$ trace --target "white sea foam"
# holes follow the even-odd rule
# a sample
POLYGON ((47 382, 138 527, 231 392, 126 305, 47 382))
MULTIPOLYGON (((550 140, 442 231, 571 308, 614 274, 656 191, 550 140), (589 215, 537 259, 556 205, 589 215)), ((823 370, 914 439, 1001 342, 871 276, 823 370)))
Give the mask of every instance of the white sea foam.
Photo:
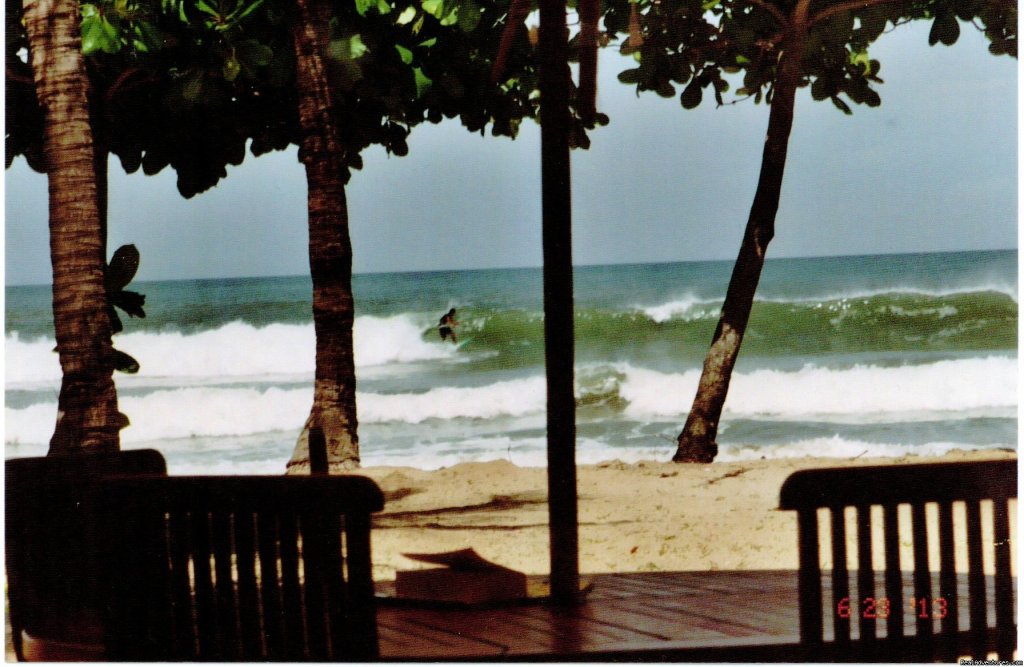
POLYGON ((854 289, 832 292, 822 295, 799 297, 758 295, 755 300, 773 303, 816 303, 864 300, 876 297, 911 296, 919 296, 935 298, 981 293, 1001 293, 1011 298, 1015 302, 1019 301, 1017 284, 997 280, 990 282, 980 282, 939 289, 928 289, 915 286, 889 286, 872 289, 854 289))
MULTIPOLYGON (((1009 283, 980 283, 975 286, 964 286, 947 289, 896 288, 890 287, 875 289, 852 290, 811 296, 773 296, 757 295, 755 301, 764 303, 813 305, 835 309, 848 308, 852 302, 867 301, 876 297, 920 297, 937 298, 989 292, 1003 294, 1018 302, 1017 286, 1009 283)), ((717 317, 722 302, 721 298, 715 299, 700 298, 691 293, 659 304, 633 307, 633 309, 643 313, 653 321, 660 324, 673 320, 687 321, 717 317)), ((907 310, 892 307, 892 313, 899 315, 912 316, 926 314, 937 314, 941 317, 957 313, 954 308, 907 310)))
POLYGON ((635 310, 642 312, 653 321, 660 324, 675 319, 691 320, 707 318, 712 315, 717 315, 721 305, 721 299, 713 300, 701 299, 691 293, 665 303, 651 306, 635 307, 635 310))
MULTIPOLYGON (((202 438, 171 440, 149 443, 123 442, 124 450, 155 446, 165 456, 170 474, 281 474, 293 450, 297 432, 292 432, 276 433, 260 439, 224 439, 202 438)), ((375 448, 371 443, 364 443, 361 456, 363 466, 405 466, 428 470, 434 470, 464 462, 506 460, 520 467, 547 467, 546 438, 511 439, 507 436, 497 435, 489 438, 476 438, 470 441, 445 441, 417 443, 415 449, 399 451, 375 448)), ((933 442, 916 445, 907 445, 849 440, 837 436, 802 440, 783 445, 761 446, 746 444, 721 444, 717 462, 732 462, 762 459, 827 457, 868 459, 877 457, 938 456, 952 451, 993 449, 991 445, 983 446, 952 442, 933 442)), ((598 439, 578 438, 575 461, 582 466, 617 460, 627 463, 646 461, 669 461, 674 451, 674 442, 658 446, 622 448, 598 439)), ((5 454, 9 457, 43 456, 47 446, 43 443, 8 443, 5 454)), ((1009 442, 1004 448, 1014 449, 1015 445, 1009 442)))
POLYGON ((44 339, 22 340, 16 331, 5 338, 5 381, 7 388, 31 388, 42 383, 49 385, 54 380, 60 381, 61 373, 58 357, 54 351, 55 343, 53 339, 44 339))
MULTIPOLYGON (((140 373, 130 377, 118 375, 118 380, 128 386, 166 385, 165 378, 175 378, 191 385, 245 378, 295 376, 312 377, 315 361, 315 341, 313 325, 275 324, 259 327, 240 322, 231 322, 218 328, 186 334, 179 332, 126 332, 115 337, 115 346, 137 358, 141 367, 140 373)), ((421 338, 425 327, 411 313, 390 317, 361 316, 356 319, 354 333, 354 350, 357 366, 364 367, 448 359, 455 357, 455 347, 421 338)), ((22 340, 16 332, 6 337, 5 360, 5 379, 8 389, 29 389, 53 385, 60 381, 60 367, 52 339, 22 340)))
MULTIPOLYGON (((190 438, 239 437, 272 432, 298 432, 307 416, 312 400, 310 388, 283 389, 274 387, 262 390, 236 387, 188 387, 119 397, 119 409, 131 418, 132 424, 122 432, 122 441, 128 444, 190 438)), ((483 420, 543 412, 545 404, 544 381, 541 377, 501 382, 479 388, 441 387, 421 393, 386 394, 357 392, 358 416, 362 424, 388 423, 419 424, 428 420, 474 419, 483 420)), ((5 407, 6 439, 7 443, 44 443, 50 438, 56 413, 56 399, 20 408, 5 407)))
MULTIPOLYGON (((989 449, 993 447, 950 442, 934 442, 915 446, 848 440, 838 437, 803 440, 786 445, 766 447, 750 445, 721 445, 716 462, 727 462, 783 458, 811 458, 815 457, 868 459, 882 457, 924 456, 928 457, 939 456, 955 450, 967 451, 989 449)), ((398 454, 363 452, 362 463, 368 466, 407 466, 427 470, 449 467, 462 462, 482 462, 496 460, 506 460, 520 467, 547 467, 546 438, 510 441, 503 437, 496 437, 488 440, 476 442, 471 454, 443 444, 418 446, 415 451, 398 454)), ((581 438, 577 441, 576 462, 580 465, 592 465, 616 460, 626 463, 635 463, 643 461, 669 461, 674 453, 674 442, 660 447, 620 448, 600 440, 581 438)), ((1008 443, 1007 448, 1014 449, 1014 445, 1008 443)))
POLYGON ((415 316, 408 313, 391 317, 362 316, 357 318, 354 333, 356 363, 361 366, 374 366, 395 363, 406 363, 429 360, 453 358, 456 349, 450 345, 444 345, 436 334, 424 342, 421 333, 431 322, 422 322, 415 316))
MULTIPOLYGON (((795 372, 761 370, 733 375, 724 417, 736 416, 769 418, 846 420, 856 423, 886 419, 903 419, 908 415, 934 415, 938 413, 968 413, 975 416, 991 413, 1010 417, 1017 407, 1017 362, 1015 358, 992 356, 895 367, 859 366, 847 369, 832 369, 807 366, 795 372)), ((627 415, 637 419, 685 414, 696 391, 700 371, 694 370, 676 374, 629 367, 620 388, 620 396, 628 402, 627 415)))
MULTIPOLYGON (((1017 404, 1017 359, 995 356, 899 367, 857 367, 841 370, 809 366, 794 372, 766 370, 734 375, 724 417, 766 420, 824 421, 862 424, 989 416, 1013 418, 1017 404)), ((120 397, 120 407, 133 421, 122 434, 126 444, 189 438, 241 437, 264 433, 294 433, 302 426, 311 402, 311 388, 262 388, 201 386, 128 393, 120 397)), ((477 387, 440 386, 420 393, 358 392, 359 421, 364 424, 421 424, 430 420, 497 420, 544 414, 546 388, 540 375, 477 387)), ((699 375, 696 369, 674 375, 623 364, 608 370, 622 375, 618 392, 626 404, 623 417, 637 422, 683 418, 693 397, 699 375)), ((24 407, 5 407, 6 433, 7 443, 45 443, 51 434, 56 412, 56 395, 24 407)))
MULTIPOLYGON (((845 439, 837 436, 826 438, 815 438, 797 441, 789 444, 766 447, 746 445, 721 445, 716 461, 727 462, 763 459, 821 457, 848 459, 857 458, 897 457, 909 455, 924 456, 939 456, 957 450, 970 451, 992 449, 992 445, 975 445, 962 443, 937 441, 913 446, 898 444, 870 442, 845 439)), ((1006 442, 1006 448, 1014 449, 1016 445, 1006 442)))
POLYGON ((405 423, 418 424, 430 419, 491 419, 497 417, 515 417, 543 411, 545 406, 545 383, 541 376, 500 382, 483 387, 441 387, 420 393, 384 394, 364 394, 359 397, 360 420, 370 422, 400 421, 405 423))

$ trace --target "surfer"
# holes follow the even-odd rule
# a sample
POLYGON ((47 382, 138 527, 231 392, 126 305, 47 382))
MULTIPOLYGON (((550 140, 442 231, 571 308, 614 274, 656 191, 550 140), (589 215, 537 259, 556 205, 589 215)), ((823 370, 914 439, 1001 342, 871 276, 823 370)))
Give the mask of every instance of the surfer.
POLYGON ((454 328, 459 325, 456 319, 456 308, 451 308, 447 313, 440 318, 438 328, 442 341, 446 340, 450 337, 453 344, 457 344, 457 338, 454 328))

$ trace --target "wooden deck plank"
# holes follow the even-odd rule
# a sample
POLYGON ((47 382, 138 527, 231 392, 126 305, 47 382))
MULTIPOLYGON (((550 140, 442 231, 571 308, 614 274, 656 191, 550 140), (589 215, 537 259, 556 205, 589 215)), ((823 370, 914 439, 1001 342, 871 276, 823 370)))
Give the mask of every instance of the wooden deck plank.
MULTIPOLYGON (((584 652, 604 646, 673 641, 722 642, 763 634, 757 624, 736 621, 736 604, 750 606, 751 589, 779 590, 778 572, 752 576, 723 574, 708 586, 707 573, 642 573, 638 574, 592 575, 593 589, 585 604, 567 613, 541 604, 486 610, 444 610, 382 606, 378 612, 382 657, 386 658, 509 655, 526 655, 541 652, 566 653, 584 652), (701 601, 714 597, 729 597, 724 603, 701 606, 701 601), (732 587, 741 583, 739 591, 732 587)), ((767 613, 758 612, 757 617, 772 631, 792 633, 792 627, 767 613)), ((795 597, 795 572, 782 576, 784 589, 788 580, 791 597, 795 597)))
POLYGON ((625 604, 623 600, 601 607, 627 618, 648 630, 655 631, 665 640, 670 640, 679 636, 689 638, 697 636, 728 637, 746 636, 751 634, 751 628, 737 628, 722 616, 707 612, 707 609, 695 604, 674 609, 659 608, 653 604, 638 601, 633 604, 625 604))
MULTIPOLYGON (((582 646, 593 646, 614 641, 607 634, 604 624, 593 622, 576 614, 561 616, 548 610, 544 615, 548 621, 547 627, 539 628, 523 623, 521 616, 512 618, 502 615, 489 616, 483 623, 475 622, 470 631, 474 636, 501 636, 509 653, 520 654, 537 650, 548 652, 576 651, 582 646), (529 632, 524 632, 522 628, 530 628, 529 632), (513 625, 506 624, 511 620, 513 625)), ((543 613, 543 609, 539 608, 533 611, 543 613)))
MULTIPOLYGON (((642 580, 635 577, 621 577, 597 576, 592 578, 593 589, 590 595, 595 599, 606 598, 618 598, 643 596, 648 597, 659 594, 657 590, 642 580)), ((666 582, 667 586, 672 582, 666 582)))
POLYGON ((466 634, 472 625, 460 622, 450 616, 450 612, 420 609, 404 609, 384 608, 378 610, 378 629, 386 628, 387 632, 380 635, 381 656, 385 658, 406 656, 429 657, 460 656, 464 657, 500 655, 505 651, 505 646, 497 641, 480 639, 466 634), (395 646, 386 642, 386 637, 391 637, 396 632, 402 634, 402 646, 395 646))
POLYGON ((698 600, 683 598, 659 603, 675 610, 676 615, 683 618, 697 614, 716 619, 721 623, 735 629, 730 635, 741 636, 749 636, 759 634, 788 634, 798 625, 798 606, 791 601, 781 604, 772 600, 771 596, 766 596, 760 604, 750 602, 749 598, 735 599, 720 599, 710 596, 698 600))
MULTIPOLYGON (((625 646, 665 647, 670 653, 682 646, 736 647, 739 657, 752 646, 777 646, 781 650, 799 634, 799 618, 796 571, 670 572, 583 575, 594 583, 583 605, 566 610, 540 603, 485 609, 430 609, 382 605, 378 610, 381 655, 384 660, 423 659, 443 660, 548 655, 613 655, 625 646)), ((827 572, 823 578, 823 600, 831 600, 831 583, 827 572)), ((831 636, 831 623, 826 623, 826 637, 831 636)), ((912 593, 908 582, 904 587, 907 598, 912 593)), ((966 579, 961 577, 960 586, 967 588, 966 579)), ((390 590, 385 582, 378 590, 390 590)), ((1014 601, 1017 582, 1014 578, 1014 601)))
MULTIPOLYGON (((512 613, 516 618, 516 623, 522 625, 539 629, 544 629, 554 637, 566 631, 558 629, 561 623, 561 615, 547 608, 535 609, 525 609, 515 609, 512 613)), ((640 637, 646 640, 650 638, 629 629, 591 621, 584 621, 586 630, 596 643, 607 643, 636 641, 640 637)))

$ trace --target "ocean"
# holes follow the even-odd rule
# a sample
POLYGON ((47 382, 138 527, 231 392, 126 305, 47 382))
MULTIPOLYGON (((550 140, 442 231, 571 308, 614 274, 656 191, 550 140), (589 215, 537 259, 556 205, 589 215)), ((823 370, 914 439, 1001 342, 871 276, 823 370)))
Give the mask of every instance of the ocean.
MULTIPOLYGON (((1017 252, 1011 250, 768 260, 719 429, 720 461, 784 457, 858 457, 941 454, 949 450, 1017 449, 1017 252)), ((545 466, 545 398, 542 287, 540 268, 355 275, 357 392, 362 463, 435 469, 466 461, 505 459, 522 466, 545 466), (441 314, 457 307, 459 346, 441 342, 436 326, 441 314)), ((122 433, 123 449, 154 447, 165 455, 171 473, 282 474, 311 403, 315 351, 308 276, 144 282, 130 287, 146 295, 146 319, 128 319, 113 342, 141 362, 138 375, 115 374, 121 409, 132 422, 122 433)), ((577 462, 669 460, 691 403, 705 353, 717 321, 732 261, 576 267, 577 462)), ((53 340, 49 286, 6 287, 5 457, 44 455, 55 419, 60 371, 53 340)))

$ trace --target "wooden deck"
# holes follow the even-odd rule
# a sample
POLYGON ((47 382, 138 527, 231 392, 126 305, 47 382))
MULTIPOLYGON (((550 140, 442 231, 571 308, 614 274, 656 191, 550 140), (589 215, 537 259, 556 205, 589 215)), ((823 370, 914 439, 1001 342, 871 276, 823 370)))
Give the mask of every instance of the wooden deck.
MULTIPOLYGON (((382 660, 417 660, 603 660, 626 659, 718 661, 746 660, 793 661, 800 637, 796 570, 772 570, 768 571, 667 572, 583 575, 594 584, 582 605, 567 610, 536 602, 476 609, 430 608, 382 600, 378 610, 378 627, 382 660)), ((378 594, 389 595, 393 590, 393 582, 378 582, 378 594)), ((832 599, 827 574, 823 582, 826 604, 832 599)), ((913 595, 908 573, 904 573, 907 597, 913 595)), ((831 623, 826 623, 826 640, 832 636, 831 623)), ((879 621, 879 636, 884 636, 884 621, 879 621)), ((960 582, 966 595, 966 578, 960 582)))
MULTIPOLYGON (((426 659, 545 658, 648 648, 691 646, 745 645, 751 643, 787 644, 798 640, 797 578, 795 571, 637 573, 584 575, 593 585, 583 604, 567 611, 540 602, 479 609, 431 609, 420 606, 395 606, 383 601, 378 610, 381 657, 385 660, 426 659)), ((377 586, 382 593, 391 591, 387 583, 377 586)))

